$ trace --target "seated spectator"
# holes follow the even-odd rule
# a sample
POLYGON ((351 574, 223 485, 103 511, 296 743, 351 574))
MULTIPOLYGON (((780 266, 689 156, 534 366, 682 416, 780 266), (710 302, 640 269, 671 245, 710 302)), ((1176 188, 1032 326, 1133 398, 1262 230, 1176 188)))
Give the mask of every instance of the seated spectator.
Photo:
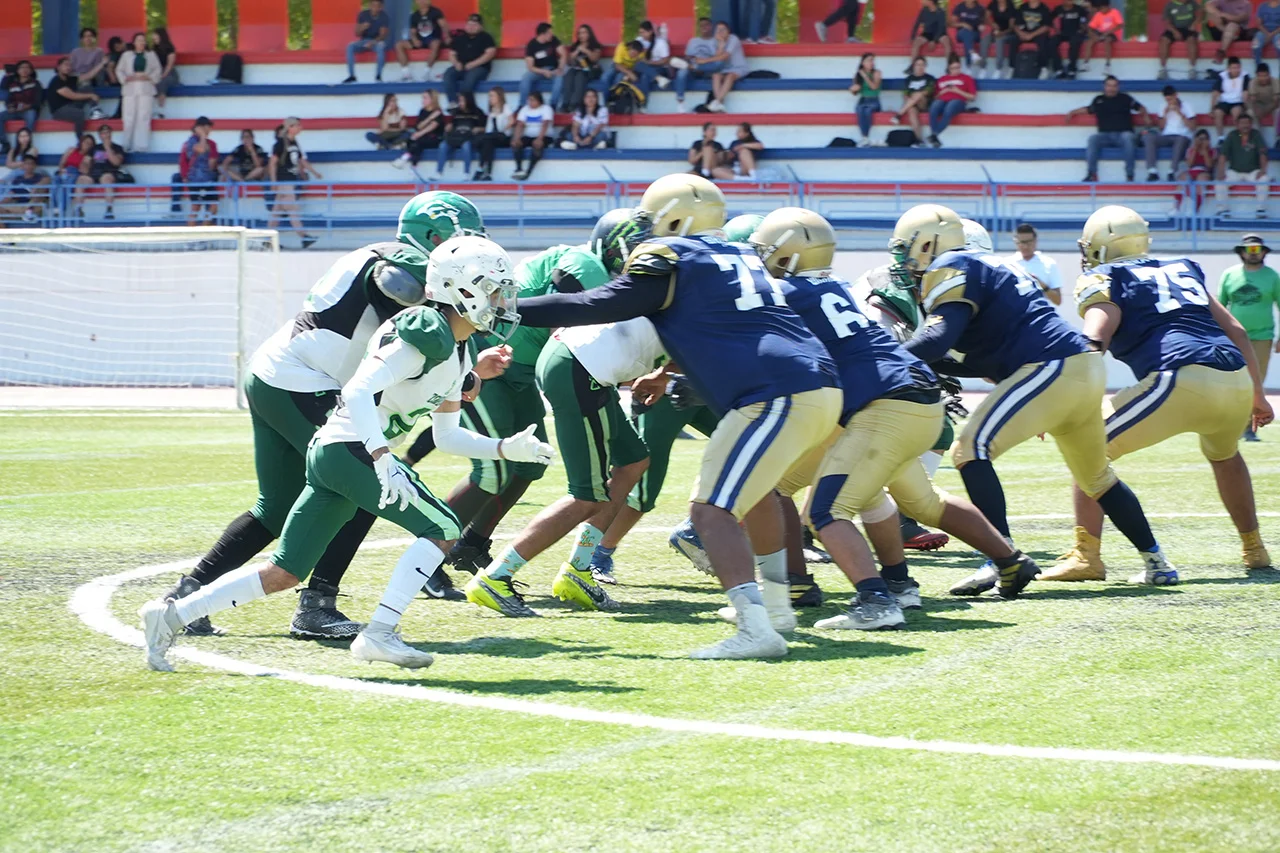
POLYGON ((1266 0, 1256 10, 1256 32, 1253 37, 1252 46, 1253 57, 1255 62, 1255 72, 1262 61, 1263 52, 1267 44, 1271 45, 1277 56, 1280 57, 1280 0, 1266 0))
POLYGON ((982 68, 985 64, 985 60, 978 50, 982 37, 982 29, 987 17, 986 11, 977 0, 961 0, 952 6, 950 14, 950 22, 955 31, 954 38, 964 53, 965 64, 967 68, 982 68))
POLYGON ((1041 72, 1055 64, 1056 54, 1054 50, 1055 43, 1052 35, 1053 11, 1041 0, 1026 0, 1019 9, 1014 19, 1014 33, 1020 49, 1028 45, 1034 45, 1037 52, 1037 65, 1041 72))
MULTIPOLYGON (((348 84, 357 82, 354 67, 357 53, 374 52, 376 61, 375 80, 381 82, 388 44, 391 39, 391 19, 385 10, 383 0, 369 0, 369 6, 358 13, 354 31, 356 38, 346 46, 346 57, 348 76, 341 82, 348 84)), ((408 63, 402 63, 406 68, 408 63)))
POLYGON ((212 121, 202 115, 194 123, 191 137, 183 144, 179 154, 179 172, 173 175, 173 210, 180 210, 183 184, 190 204, 187 220, 187 226, 206 225, 216 216, 218 197, 217 185, 219 159, 216 145, 209 135, 212 129, 212 121))
POLYGON ((27 60, 22 60, 17 63, 14 73, 5 79, 5 109, 0 115, 0 133, 3 132, 4 123, 10 120, 21 120, 29 131, 34 131, 43 91, 31 62, 27 60))
POLYGON ((631 83, 647 97, 652 87, 656 72, 647 70, 651 67, 647 66, 643 78, 637 68, 645 54, 645 46, 640 40, 636 39, 626 42, 621 42, 617 45, 613 58, 613 67, 606 77, 605 91, 611 91, 616 84, 623 81, 631 83))
POLYGON ((127 151, 144 152, 149 150, 152 117, 154 113, 159 81, 163 78, 161 61, 155 52, 147 49, 146 36, 140 32, 134 35, 131 48, 123 54, 117 66, 117 76, 122 85, 121 103, 123 114, 123 143, 127 151))
POLYGON ((7 182, 7 191, 0 206, 0 217, 7 221, 21 219, 23 223, 34 223, 41 217, 49 194, 48 189, 41 189, 50 183, 49 177, 38 172, 38 159, 30 153, 22 157, 21 170, 7 182))
POLYGON ((4 182, 14 177, 22 171, 22 160, 27 153, 39 157, 39 150, 34 146, 32 130, 24 126, 16 132, 12 146, 8 146, 6 154, 5 165, 7 172, 4 182))
POLYGON ((1074 109, 1067 114, 1066 121, 1069 125, 1078 115, 1087 113, 1094 116, 1098 131, 1089 137, 1087 145, 1087 171, 1084 182, 1098 181, 1097 166, 1102 146, 1120 147, 1123 151, 1127 181, 1134 181, 1136 146, 1133 120, 1135 113, 1140 116, 1143 126, 1150 123, 1146 109, 1128 94, 1120 91, 1120 83, 1113 75, 1104 80, 1103 93, 1095 98, 1088 106, 1074 109))
POLYGON ((444 136, 446 119, 435 93, 429 90, 422 94, 421 108, 406 143, 406 151, 392 164, 397 168, 404 168, 410 165, 416 166, 421 160, 425 151, 438 148, 444 136))
POLYGON ((64 151, 52 181, 57 189, 58 200, 56 204, 60 207, 73 206, 75 218, 84 219, 84 213, 82 204, 83 186, 93 183, 89 176, 96 142, 92 134, 85 133, 79 137, 76 145, 64 151), (66 199, 67 188, 76 187, 70 199, 66 199))
POLYGON ((660 31, 656 31, 651 21, 643 21, 639 26, 636 40, 645 46, 643 56, 637 60, 633 70, 643 79, 649 79, 663 89, 670 85, 670 46, 666 34, 666 24, 661 25, 660 31))
POLYGON ((928 141, 934 148, 941 147, 940 135, 959 114, 965 111, 968 106, 973 103, 977 95, 976 81, 969 74, 963 73, 960 59, 954 56, 949 60, 947 74, 937 79, 936 90, 937 94, 929 108, 929 123, 931 132, 928 141))
POLYGON ((443 173, 454 152, 461 152, 464 160, 464 174, 470 174, 476 143, 483 132, 486 117, 476 106, 473 93, 459 93, 456 105, 447 114, 447 124, 442 143, 438 146, 437 169, 434 179, 438 181, 443 179, 443 173))
POLYGON ((859 147, 871 146, 870 133, 876 112, 883 111, 880 98, 883 84, 882 72, 875 65, 875 53, 864 53, 849 90, 851 94, 857 96, 856 113, 860 134, 859 147))
POLYGON ((826 42, 829 28, 843 20, 846 25, 846 43, 861 43, 860 39, 856 36, 863 0, 839 0, 836 9, 823 20, 814 24, 815 31, 820 42, 826 42))
POLYGON ((584 101, 574 113, 571 125, 565 138, 561 143, 561 148, 568 150, 587 149, 591 148, 604 149, 608 147, 609 109, 600 102, 599 94, 594 90, 589 89, 584 96, 584 101))
POLYGON ((499 86, 495 86, 490 89, 488 99, 488 112, 484 129, 479 141, 480 159, 480 169, 472 179, 479 181, 492 181, 492 171, 497 149, 511 145, 511 133, 514 121, 514 114, 507 108, 505 91, 499 86))
POLYGON ((528 101, 517 111, 513 125, 512 142, 513 157, 516 168, 512 176, 516 180, 524 180, 530 176, 543 155, 547 140, 554 122, 554 113, 549 105, 544 104, 540 94, 535 92, 530 94, 528 101), (529 167, 524 168, 525 149, 529 149, 529 167))
POLYGON ((151 48, 159 61, 161 69, 160 79, 156 84, 156 104, 154 113, 156 118, 164 119, 167 95, 171 88, 181 82, 176 66, 177 58, 176 49, 165 27, 157 27, 151 34, 151 48))
POLYGON ((583 24, 578 26, 575 35, 575 41, 567 47, 567 65, 562 92, 561 100, 550 105, 554 109, 568 113, 575 111, 582 102, 590 81, 598 79, 602 76, 601 59, 603 48, 589 25, 583 24))
POLYGON ((114 219, 113 205, 114 197, 113 185, 120 183, 136 183, 133 177, 125 168, 125 149, 113 141, 113 131, 109 125, 103 124, 98 129, 99 141, 93 150, 88 176, 91 183, 102 185, 106 204, 105 219, 114 219))
POLYGON ((108 40, 107 55, 107 63, 105 69, 108 86, 119 86, 120 83, 116 74, 116 68, 126 48, 124 40, 118 36, 113 36, 108 40))
POLYGON ((906 117, 915 135, 918 144, 923 144, 921 130, 920 117, 921 113, 928 113, 936 91, 936 79, 926 72, 926 60, 921 56, 912 61, 910 72, 904 81, 904 95, 902 107, 891 117, 891 123, 897 125, 902 123, 902 119, 906 117))
POLYGON ((1219 207, 1217 214, 1221 216, 1227 213, 1228 192, 1230 183, 1255 183, 1256 203, 1256 215, 1260 218, 1265 218, 1269 186, 1268 159, 1265 143, 1261 134, 1253 125, 1252 117, 1245 112, 1236 116, 1236 128, 1227 134, 1219 153, 1217 166, 1219 183, 1215 188, 1215 196, 1219 207))
POLYGON ((1211 100, 1211 110, 1213 114, 1216 138, 1221 143, 1224 133, 1224 121, 1228 115, 1233 122, 1245 109, 1244 103, 1250 80, 1248 75, 1243 74, 1240 60, 1232 56, 1227 62, 1225 73, 1216 75, 1212 85, 1211 100))
POLYGON ((921 0, 922 7, 912 27, 910 35, 911 44, 910 61, 906 72, 910 74, 915 59, 921 57, 926 48, 935 48, 945 56, 951 52, 951 43, 947 33, 947 16, 945 11, 939 7, 938 0, 921 0))
POLYGON ((72 50, 69 56, 72 74, 76 75, 79 88, 85 90, 98 86, 109 85, 105 70, 107 59, 106 53, 98 44, 96 28, 85 27, 80 30, 80 45, 72 50))
POLYGON ((1105 58, 1104 75, 1110 76, 1115 43, 1122 39, 1124 25, 1122 13, 1111 7, 1111 0, 1090 0, 1094 10, 1089 22, 1087 37, 1083 50, 1083 60, 1082 67, 1087 70, 1094 47, 1099 43, 1103 44, 1105 58))
POLYGON ((717 42, 713 35, 712 21, 704 16, 698 20, 698 35, 690 39, 686 46, 685 57, 678 62, 672 62, 672 67, 677 69, 674 86, 678 112, 685 112, 685 96, 691 79, 708 77, 723 70, 727 63, 726 58, 717 58, 718 51, 717 42))
POLYGON ((462 32, 454 34, 450 43, 452 58, 450 67, 446 69, 442 78, 446 95, 450 103, 456 103, 460 91, 473 95, 475 87, 489 76, 494 58, 497 52, 497 46, 492 36, 484 30, 482 17, 478 14, 473 14, 468 17, 462 32))
POLYGON ((1056 305, 1060 305, 1062 300, 1062 279, 1058 266, 1052 257, 1038 251, 1038 235, 1035 227, 1027 223, 1021 223, 1016 227, 1014 241, 1017 251, 1004 259, 1005 263, 1021 271, 1034 281, 1049 301, 1056 305))
POLYGON ((1203 11, 1198 0, 1167 0, 1162 15, 1163 31, 1160 36, 1158 46, 1160 66, 1157 76, 1160 80, 1168 79, 1167 65, 1172 46, 1176 42, 1182 42, 1186 44, 1189 63, 1188 79, 1196 79, 1200 32, 1203 24, 1203 11))
POLYGON ((401 67, 401 79, 406 82, 413 79, 409 54, 410 50, 429 50, 423 81, 435 80, 434 66, 438 60, 442 46, 447 46, 450 39, 444 14, 440 9, 431 4, 431 0, 415 0, 415 10, 410 14, 408 38, 397 42, 395 46, 397 58, 401 67))
POLYGON ((741 41, 737 36, 731 33, 727 24, 720 21, 715 28, 715 35, 717 43, 717 57, 724 56, 726 64, 723 69, 712 74, 712 99, 707 106, 710 112, 726 112, 725 102, 736 81, 747 75, 750 71, 741 41))
POLYGON ((1155 127, 1149 130, 1145 137, 1145 150, 1148 181, 1158 181, 1158 148, 1167 145, 1171 146, 1170 167, 1167 177, 1168 182, 1176 181, 1178 169, 1191 142, 1196 113, 1190 106, 1184 103, 1173 85, 1166 85, 1163 90, 1164 105, 1156 116, 1155 127))
POLYGON ((309 248, 318 239, 306 232, 301 218, 298 191, 292 184, 306 180, 309 175, 322 180, 321 174, 311 165, 298 141, 298 137, 303 129, 301 120, 296 117, 287 117, 279 130, 268 165, 268 179, 273 183, 279 182, 287 184, 276 188, 274 202, 271 206, 266 228, 274 229, 281 218, 286 215, 300 238, 302 249, 309 248))
POLYGON ((99 119, 103 116, 98 106, 99 96, 92 92, 79 92, 77 79, 70 73, 70 60, 64 57, 57 61, 55 76, 51 80, 44 93, 53 119, 72 123, 77 137, 83 136, 86 121, 90 119, 99 119))
POLYGON ((692 167, 691 172, 710 179, 715 171, 728 163, 728 154, 720 143, 716 141, 717 129, 713 122, 705 122, 702 127, 702 137, 691 145, 686 158, 692 167))
POLYGON ((1255 74, 1246 91, 1245 103, 1246 109, 1254 118, 1259 130, 1270 123, 1280 126, 1280 114, 1276 111, 1280 103, 1280 79, 1271 74, 1269 66, 1265 63, 1259 63, 1255 74))
POLYGON ((398 103, 398 99, 394 93, 386 93, 378 117, 379 130, 375 132, 366 133, 367 140, 374 144, 380 149, 399 147, 405 142, 409 134, 406 129, 407 121, 405 116, 398 103))
POLYGON ((1212 64, 1219 66, 1225 61, 1231 46, 1236 40, 1250 40, 1252 35, 1247 26, 1253 11, 1251 0, 1208 0, 1205 7, 1207 29, 1211 39, 1220 41, 1212 64))
POLYGON ((545 81, 549 81, 550 103, 555 104, 560 102, 564 81, 564 75, 567 69, 567 50, 555 35, 551 23, 543 22, 537 25, 534 37, 526 44, 524 57, 525 69, 519 85, 519 104, 527 103, 528 95, 545 81))
POLYGON ((984 35, 978 51, 983 57, 987 56, 989 45, 994 44, 995 54, 994 76, 998 79, 1002 74, 1007 76, 1012 71, 1013 54, 1019 41, 1014 31, 1017 10, 1011 0, 991 0, 987 8, 987 21, 989 29, 984 35))
POLYGON ((262 181, 266 175, 268 156, 264 149, 257 145, 252 130, 246 129, 240 133, 240 143, 222 162, 222 173, 229 182, 245 182, 262 181))
POLYGON ((726 153, 727 165, 720 166, 712 172, 714 177, 721 180, 756 180, 756 165, 766 146, 756 137, 750 124, 742 121, 736 129, 735 138, 726 153))
MULTIPOLYGON (((1218 152, 1212 145, 1208 129, 1199 129, 1195 133, 1186 155, 1184 165, 1187 172, 1187 179, 1198 184, 1207 184, 1215 179, 1217 166, 1218 152)), ((1206 188, 1197 186, 1196 193, 1195 206, 1198 211, 1205 200, 1206 188)))

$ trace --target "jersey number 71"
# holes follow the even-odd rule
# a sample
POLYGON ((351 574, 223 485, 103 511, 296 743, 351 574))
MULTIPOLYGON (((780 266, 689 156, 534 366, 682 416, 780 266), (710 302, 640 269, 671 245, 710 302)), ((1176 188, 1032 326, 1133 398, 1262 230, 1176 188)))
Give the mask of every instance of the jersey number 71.
POLYGON ((786 305, 785 298, 780 282, 767 271, 761 259, 755 255, 738 255, 716 254, 711 256, 721 271, 735 273, 742 294, 735 300, 735 307, 740 311, 747 311, 765 306, 764 296, 767 292, 772 298, 772 304, 779 306, 786 305))

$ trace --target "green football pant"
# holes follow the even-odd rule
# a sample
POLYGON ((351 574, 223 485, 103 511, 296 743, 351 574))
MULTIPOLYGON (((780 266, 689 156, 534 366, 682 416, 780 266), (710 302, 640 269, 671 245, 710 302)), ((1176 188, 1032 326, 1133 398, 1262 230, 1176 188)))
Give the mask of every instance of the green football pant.
POLYGON ((370 456, 359 441, 312 445, 306 457, 306 486, 290 512, 278 546, 270 561, 301 579, 307 577, 334 536, 359 508, 398 525, 416 537, 442 541, 455 540, 459 535, 459 522, 445 501, 434 496, 413 469, 397 458, 396 462, 415 485, 417 497, 402 511, 398 502, 380 509, 381 487, 370 456))
POLYGON ((684 427, 690 426, 705 436, 710 436, 719 420, 709 408, 702 406, 681 410, 676 408, 668 397, 664 396, 638 418, 639 433, 650 455, 649 466, 628 497, 628 506, 645 514, 653 509, 663 486, 668 469, 670 452, 677 437, 684 427))
POLYGON ((931 450, 945 453, 949 450, 954 442, 955 438, 954 426, 950 415, 944 418, 943 425, 939 438, 931 450))
MULTIPOLYGON (((516 435, 530 425, 537 424, 535 433, 542 442, 548 440, 544 423, 545 407, 536 386, 532 384, 516 386, 499 377, 484 381, 477 400, 463 405, 462 425, 478 434, 499 439, 516 435)), ((547 467, 533 463, 510 462, 505 460, 472 460, 471 482, 488 494, 498 494, 514 477, 532 481, 541 479, 547 467)))
POLYGON ((551 406, 561 458, 566 472, 569 494, 577 499, 603 503, 609 500, 607 485, 611 466, 624 466, 644 460, 649 455, 644 444, 622 409, 617 390, 594 379, 563 343, 553 340, 541 351, 537 367, 538 384, 551 406))

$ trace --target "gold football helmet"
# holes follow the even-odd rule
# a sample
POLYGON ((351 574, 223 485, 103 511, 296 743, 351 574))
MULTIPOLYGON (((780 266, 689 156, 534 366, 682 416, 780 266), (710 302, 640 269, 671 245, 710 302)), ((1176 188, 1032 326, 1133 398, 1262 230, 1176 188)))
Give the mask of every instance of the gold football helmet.
POLYGON ((936 204, 922 204, 912 208, 902 215, 896 224, 890 244, 890 251, 902 256, 908 269, 917 276, 921 275, 937 257, 948 251, 964 247, 966 240, 961 218, 952 209, 936 204))
POLYGON ((638 207, 653 216, 653 237, 684 236, 723 228, 726 221, 726 202, 723 193, 714 183, 700 176, 689 174, 671 174, 655 181, 647 188, 638 207))
POLYGON ((1116 205, 1109 205, 1101 208, 1091 215, 1084 225, 1081 238, 1078 242, 1081 251, 1083 269, 1087 271, 1099 265, 1146 256, 1149 252, 1151 242, 1149 224, 1135 211, 1127 207, 1116 205))
POLYGON ((764 261, 769 272, 778 276, 790 275, 799 272, 831 269, 837 240, 833 227, 824 217, 812 211, 797 207, 783 207, 767 215, 747 240, 764 261))

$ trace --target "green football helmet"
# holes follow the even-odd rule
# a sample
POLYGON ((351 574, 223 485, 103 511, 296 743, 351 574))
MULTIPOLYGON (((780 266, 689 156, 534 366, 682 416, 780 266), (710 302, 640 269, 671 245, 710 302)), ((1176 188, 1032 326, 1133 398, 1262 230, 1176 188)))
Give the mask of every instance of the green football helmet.
POLYGON ((459 194, 447 191, 427 191, 416 196, 406 203, 400 214, 397 235, 399 241, 415 247, 429 256, 434 247, 451 238, 458 236, 485 236, 486 232, 481 214, 472 202, 459 194))
POLYGON ((652 236, 653 224, 649 213, 635 208, 617 208, 602 215, 594 227, 589 242, 589 248, 599 259, 611 277, 620 274, 633 249, 652 236))
POLYGON ((764 220, 764 216, 756 214, 744 214, 733 218, 726 223, 724 227, 726 237, 730 242, 741 243, 747 243, 750 236, 764 220))

